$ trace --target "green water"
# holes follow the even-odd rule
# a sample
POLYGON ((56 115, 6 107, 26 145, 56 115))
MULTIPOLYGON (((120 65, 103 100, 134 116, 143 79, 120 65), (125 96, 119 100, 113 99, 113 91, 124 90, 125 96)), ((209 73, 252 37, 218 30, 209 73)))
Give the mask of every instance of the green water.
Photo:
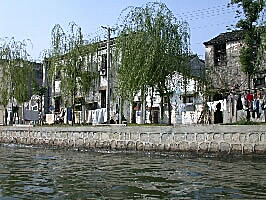
POLYGON ((1 145, 0 150, 0 199, 117 199, 266 199, 266 157, 234 157, 212 158, 183 157, 182 155, 162 155, 133 153, 101 152, 92 152, 94 151, 83 152, 71 150, 64 150, 46 149, 34 147, 1 145))

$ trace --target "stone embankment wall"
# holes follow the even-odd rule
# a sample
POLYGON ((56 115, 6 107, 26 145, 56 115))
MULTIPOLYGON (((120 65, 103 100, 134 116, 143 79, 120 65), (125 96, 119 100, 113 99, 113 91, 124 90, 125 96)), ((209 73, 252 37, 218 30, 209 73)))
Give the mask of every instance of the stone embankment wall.
POLYGON ((161 127, 128 127, 124 126, 80 127, 0 127, 0 143, 35 145, 44 145, 60 147, 104 149, 114 150, 137 151, 189 152, 202 153, 229 153, 248 154, 255 153, 262 154, 266 153, 266 126, 240 126, 218 125, 204 126, 197 125, 193 126, 161 127))

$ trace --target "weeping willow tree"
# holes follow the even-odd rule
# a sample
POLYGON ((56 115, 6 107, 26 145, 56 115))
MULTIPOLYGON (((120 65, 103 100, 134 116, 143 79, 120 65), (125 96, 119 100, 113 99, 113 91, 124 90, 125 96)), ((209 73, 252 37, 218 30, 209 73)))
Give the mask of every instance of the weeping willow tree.
MULTIPOLYGON (((171 91, 168 86, 168 80, 172 77, 174 73, 179 72, 184 74, 188 71, 187 59, 189 48, 189 33, 188 24, 184 22, 179 22, 165 4, 155 2, 157 3, 149 3, 142 7, 129 7, 122 12, 121 16, 123 16, 116 42, 117 56, 119 58, 120 64, 118 68, 118 75, 119 79, 118 84, 118 91, 125 97, 129 97, 132 102, 134 97, 140 90, 145 100, 145 93, 147 88, 152 88, 152 92, 155 89, 159 91, 162 100, 165 95, 167 97, 169 124, 171 124, 171 108, 170 99, 171 91)), ((163 109, 160 113, 164 113, 163 109)))
POLYGON ((97 43, 85 44, 84 36, 80 27, 74 23, 69 23, 70 30, 66 33, 61 26, 57 24, 53 27, 52 32, 52 48, 48 59, 50 64, 49 73, 50 81, 54 81, 57 79, 61 81, 60 86, 60 90, 61 96, 65 101, 66 105, 70 105, 72 109, 72 126, 75 121, 75 105, 77 102, 77 95, 84 95, 88 93, 92 85, 92 81, 95 79, 97 74, 93 70, 93 65, 95 64, 94 57, 97 47, 97 43))
MULTIPOLYGON (((32 62, 30 62, 30 56, 27 51, 29 44, 29 40, 17 41, 13 38, 9 39, 7 38, 2 41, 0 48, 0 59, 1 59, 0 63, 2 78, 1 76, 0 89, 0 104, 4 106, 5 111, 10 100, 12 104, 12 110, 13 108, 13 103, 14 99, 20 104, 25 102, 30 99, 30 86, 32 78, 32 62)), ((12 116, 10 121, 13 121, 12 116)))
POLYGON ((265 7, 265 0, 233 0, 231 1, 233 4, 237 4, 243 9, 244 18, 239 20, 236 27, 244 31, 244 43, 245 45, 241 48, 240 53, 240 60, 243 72, 247 73, 248 77, 248 88, 251 89, 251 78, 257 71, 263 59, 264 52, 260 55, 260 47, 264 38, 261 36, 265 35, 265 27, 260 27, 259 20, 262 12, 265 7))

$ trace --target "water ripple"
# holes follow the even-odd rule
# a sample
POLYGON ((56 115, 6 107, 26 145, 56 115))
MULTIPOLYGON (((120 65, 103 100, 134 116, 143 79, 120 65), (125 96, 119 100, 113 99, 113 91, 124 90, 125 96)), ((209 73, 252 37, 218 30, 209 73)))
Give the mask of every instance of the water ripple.
POLYGON ((182 156, 170 155, 107 152, 103 151, 96 152, 90 151, 78 151, 35 148, 26 146, 4 145, 0 146, 0 199, 266 199, 266 193, 265 187, 266 181, 266 161, 265 157, 232 157, 216 158, 212 157, 206 158, 186 158, 182 156))

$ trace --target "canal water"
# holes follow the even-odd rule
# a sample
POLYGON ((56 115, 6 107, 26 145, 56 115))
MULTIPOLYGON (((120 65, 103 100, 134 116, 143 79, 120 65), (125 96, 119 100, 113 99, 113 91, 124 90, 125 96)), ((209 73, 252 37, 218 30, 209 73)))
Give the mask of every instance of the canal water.
POLYGON ((0 199, 95 199, 266 199, 266 157, 260 157, 226 156, 221 158, 209 157, 193 157, 180 155, 130 153, 116 152, 100 152, 90 151, 84 152, 72 150, 67 150, 45 149, 37 147, 4 145, 0 145, 0 199))

